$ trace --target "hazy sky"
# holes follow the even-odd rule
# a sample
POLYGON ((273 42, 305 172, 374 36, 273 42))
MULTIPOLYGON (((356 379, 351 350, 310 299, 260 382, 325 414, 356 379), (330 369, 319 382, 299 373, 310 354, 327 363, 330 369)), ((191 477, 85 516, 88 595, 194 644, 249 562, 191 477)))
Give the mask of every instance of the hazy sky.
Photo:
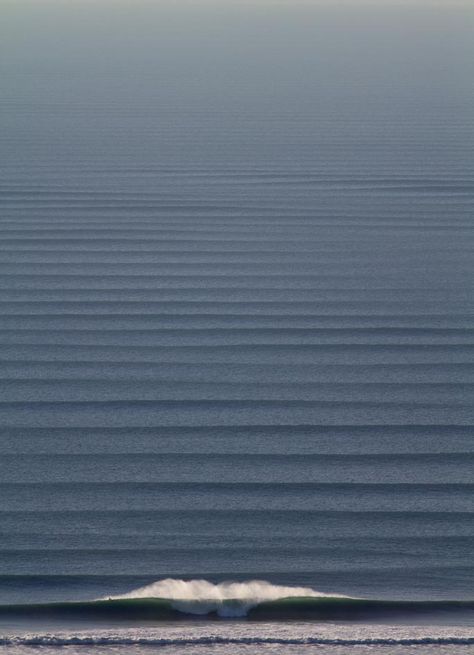
POLYGON ((430 110, 440 102, 452 104, 455 111, 469 111, 466 99, 474 74, 474 4, 452 0, 379 0, 375 3, 357 0, 277 0, 85 0, 1 0, 0 69, 4 98, 42 99, 152 99, 168 97, 179 107, 202 104, 239 107, 281 104, 292 110, 306 102, 331 107, 336 103, 352 103, 352 107, 399 106, 419 106, 422 111, 430 110))

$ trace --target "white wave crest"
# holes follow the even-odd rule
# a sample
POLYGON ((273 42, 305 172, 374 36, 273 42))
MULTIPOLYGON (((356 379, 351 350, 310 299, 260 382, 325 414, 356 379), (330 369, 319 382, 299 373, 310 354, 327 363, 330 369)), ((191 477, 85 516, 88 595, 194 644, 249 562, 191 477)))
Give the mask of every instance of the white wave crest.
POLYGON ((203 615, 214 612, 223 617, 241 617, 246 615, 249 609, 263 602, 293 597, 323 597, 327 595, 306 587, 294 587, 275 585, 265 581, 255 580, 243 582, 224 582, 216 584, 205 580, 185 580, 168 578, 161 580, 119 596, 114 596, 113 599, 152 598, 160 598, 170 600, 174 609, 190 614, 203 615))

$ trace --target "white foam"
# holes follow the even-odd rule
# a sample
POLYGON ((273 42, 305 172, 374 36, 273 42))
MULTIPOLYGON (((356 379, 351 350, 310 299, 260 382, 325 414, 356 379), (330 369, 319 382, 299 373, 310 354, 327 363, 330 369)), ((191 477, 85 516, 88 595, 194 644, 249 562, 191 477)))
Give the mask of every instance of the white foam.
POLYGON ((275 585, 265 581, 256 580, 243 582, 224 582, 216 584, 205 580, 186 580, 167 578, 112 598, 160 598, 170 600, 176 610, 192 614, 203 615, 214 612, 223 617, 236 617, 245 616, 250 608, 264 602, 293 597, 323 597, 327 595, 308 587, 294 587, 275 585))
POLYGON ((362 645, 375 646, 385 646, 392 645, 396 646, 439 645, 474 645, 474 636, 458 636, 407 638, 376 638, 356 639, 309 637, 297 638, 259 637, 244 637, 236 638, 212 635, 204 637, 186 638, 168 638, 129 636, 73 635, 39 635, 8 636, 0 637, 0 646, 90 646, 134 646, 138 645, 153 646, 177 646, 181 648, 185 646, 217 645, 327 645, 358 646, 362 645))

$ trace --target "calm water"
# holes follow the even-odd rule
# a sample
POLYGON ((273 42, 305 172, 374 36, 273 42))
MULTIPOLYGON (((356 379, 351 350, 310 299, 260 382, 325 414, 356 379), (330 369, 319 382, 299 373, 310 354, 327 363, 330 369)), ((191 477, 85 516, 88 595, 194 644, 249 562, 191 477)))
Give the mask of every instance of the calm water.
POLYGON ((7 9, 5 89, 1 104, 0 237, 0 649, 28 653, 35 644, 101 653, 313 653, 391 653, 469 653, 474 641, 473 604, 451 611, 444 600, 473 601, 474 463, 472 399, 474 383, 473 224, 474 174, 472 104, 472 16, 462 10, 327 10, 219 10, 188 8, 189 14, 141 7, 135 16, 118 10, 109 26, 104 6, 85 12, 49 6, 44 12, 22 3, 7 9), (304 586, 325 594, 399 601, 438 601, 435 612, 398 611, 395 618, 371 612, 329 620, 156 623, 108 617, 16 615, 8 605, 97 599, 121 595, 168 577, 221 581, 265 580, 275 585, 304 586))

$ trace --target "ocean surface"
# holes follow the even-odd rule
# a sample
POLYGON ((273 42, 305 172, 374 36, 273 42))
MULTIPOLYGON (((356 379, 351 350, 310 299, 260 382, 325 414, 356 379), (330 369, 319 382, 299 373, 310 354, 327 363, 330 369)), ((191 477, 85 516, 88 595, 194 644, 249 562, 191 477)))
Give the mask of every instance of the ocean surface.
POLYGON ((95 9, 22 3, 5 7, 0 180, 0 652, 147 653, 236 655, 285 653, 466 655, 474 650, 474 454, 473 431, 474 351, 474 205, 472 12, 430 8, 341 10, 233 9, 187 8, 187 14, 141 5, 141 11, 109 15, 99 1, 95 9))

